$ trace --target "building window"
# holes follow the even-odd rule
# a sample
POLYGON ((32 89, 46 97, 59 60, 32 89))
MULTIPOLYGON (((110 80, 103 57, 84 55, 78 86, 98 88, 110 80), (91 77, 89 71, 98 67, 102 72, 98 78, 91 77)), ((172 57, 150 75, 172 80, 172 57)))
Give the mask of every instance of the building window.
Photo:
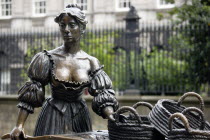
POLYGON ((1 5, 1 16, 4 17, 10 17, 12 14, 12 0, 2 0, 0 1, 1 5))
POLYGON ((130 0, 116 0, 117 3, 116 4, 117 8, 116 6, 117 11, 128 11, 131 5, 131 4, 130 0))
MULTIPOLYGON (((74 0, 73 3, 78 5, 79 6, 80 6, 83 11, 87 11, 88 9, 88 0, 74 0)), ((65 7, 72 2, 69 0, 65 0, 64 3, 64 7, 65 7)))
POLYGON ((10 70, 6 69, 4 70, 0 70, 0 94, 4 94, 8 92, 9 92, 10 88, 11 80, 11 75, 10 70))
POLYGON ((46 13, 46 0, 34 0, 34 15, 37 16, 45 15, 46 13))
POLYGON ((76 0, 76 3, 80 6, 83 11, 87 11, 87 0, 76 0))
POLYGON ((119 0, 119 8, 129 8, 130 6, 130 0, 119 0))
POLYGON ((160 0, 160 5, 165 5, 172 4, 170 2, 166 2, 165 0, 160 0))
POLYGON ((164 0, 157 0, 157 7, 160 8, 173 8, 175 6, 174 3, 167 2, 164 0))

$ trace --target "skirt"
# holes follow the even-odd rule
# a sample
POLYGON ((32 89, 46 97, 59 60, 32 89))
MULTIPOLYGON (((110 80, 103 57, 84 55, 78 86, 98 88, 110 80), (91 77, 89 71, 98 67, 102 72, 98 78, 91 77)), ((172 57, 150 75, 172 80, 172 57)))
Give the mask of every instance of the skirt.
POLYGON ((37 121, 35 129, 34 136, 52 135, 61 134, 70 134, 75 133, 92 131, 92 126, 89 112, 86 104, 84 100, 81 100, 73 102, 68 102, 51 98, 48 98, 43 105, 42 109, 37 121))

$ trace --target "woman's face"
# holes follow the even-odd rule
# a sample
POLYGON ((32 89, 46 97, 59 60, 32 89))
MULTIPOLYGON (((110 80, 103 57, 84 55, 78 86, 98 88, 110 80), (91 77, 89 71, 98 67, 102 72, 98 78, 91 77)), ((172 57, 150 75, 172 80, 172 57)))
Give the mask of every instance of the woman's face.
POLYGON ((75 19, 73 17, 66 14, 62 17, 62 18, 59 24, 59 26, 63 39, 65 43, 71 42, 75 42, 79 41, 80 37, 81 37, 79 25, 75 19))

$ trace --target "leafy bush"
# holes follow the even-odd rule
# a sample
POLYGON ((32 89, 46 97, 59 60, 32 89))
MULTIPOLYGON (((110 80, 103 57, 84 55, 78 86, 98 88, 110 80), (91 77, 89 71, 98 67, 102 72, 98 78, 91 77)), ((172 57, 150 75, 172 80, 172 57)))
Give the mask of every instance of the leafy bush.
POLYGON ((90 55, 95 57, 99 60, 101 65, 105 65, 104 69, 111 79, 113 83, 113 87, 117 90, 119 89, 121 90, 126 88, 125 85, 125 74, 126 70, 125 55, 126 55, 124 51, 122 50, 118 50, 117 55, 116 53, 113 48, 114 48, 114 40, 119 37, 119 35, 113 31, 100 31, 100 34, 96 32, 96 33, 91 32, 87 32, 86 35, 83 40, 82 39, 80 45, 82 49, 90 55))
POLYGON ((189 86, 186 77, 185 72, 188 66, 188 62, 187 64, 185 60, 180 60, 175 57, 177 56, 173 56, 173 53, 169 51, 165 50, 158 50, 156 47, 152 52, 148 54, 145 50, 141 55, 142 62, 140 63, 143 70, 141 75, 145 78, 146 81, 148 86, 147 88, 151 91, 155 91, 159 92, 163 91, 167 92, 174 91, 178 91, 184 87, 181 86, 185 85, 189 86))
MULTIPOLYGON (((178 44, 179 49, 183 50, 184 49, 190 49, 190 51, 186 55, 184 59, 189 63, 188 72, 188 76, 189 82, 193 82, 196 88, 195 88, 199 93, 199 89, 205 85, 210 86, 210 52, 210 42, 209 33, 210 29, 209 26, 210 4, 210 0, 183 0, 182 5, 178 7, 176 7, 169 11, 169 13, 172 17, 175 16, 177 17, 172 19, 176 24, 177 25, 181 25, 185 23, 186 32, 184 33, 180 32, 179 36, 183 36, 182 37, 177 39, 177 43, 182 44, 182 49, 178 44)), ((166 1, 174 3, 174 0, 166 0, 166 1)), ((208 92, 210 96, 210 91, 208 87, 208 92)))

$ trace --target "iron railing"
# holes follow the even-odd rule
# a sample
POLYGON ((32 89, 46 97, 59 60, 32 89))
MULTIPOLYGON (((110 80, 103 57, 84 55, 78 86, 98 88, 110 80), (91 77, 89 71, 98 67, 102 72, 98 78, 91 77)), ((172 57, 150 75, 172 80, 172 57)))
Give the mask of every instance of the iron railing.
MULTIPOLYGON (((112 79, 115 90, 122 94, 127 89, 138 89, 141 94, 175 94, 182 93, 186 91, 200 91, 205 89, 203 85, 209 85, 204 83, 199 83, 191 77, 194 74, 190 74, 189 67, 193 65, 195 67, 197 66, 190 61, 189 56, 195 47, 193 41, 186 36, 198 32, 202 33, 210 30, 208 26, 198 26, 182 25, 176 26, 171 23, 165 24, 157 24, 140 23, 140 28, 134 32, 129 32, 123 23, 118 25, 100 26, 89 27, 81 40, 81 48, 89 54, 98 58, 101 64, 105 65, 105 70, 112 79)), ((0 94, 15 94, 20 87, 27 79, 26 71, 30 61, 35 54, 45 49, 50 50, 61 45, 62 45, 62 39, 58 30, 59 29, 37 29, 29 31, 19 30, 8 30, 0 29, 0 94)))

